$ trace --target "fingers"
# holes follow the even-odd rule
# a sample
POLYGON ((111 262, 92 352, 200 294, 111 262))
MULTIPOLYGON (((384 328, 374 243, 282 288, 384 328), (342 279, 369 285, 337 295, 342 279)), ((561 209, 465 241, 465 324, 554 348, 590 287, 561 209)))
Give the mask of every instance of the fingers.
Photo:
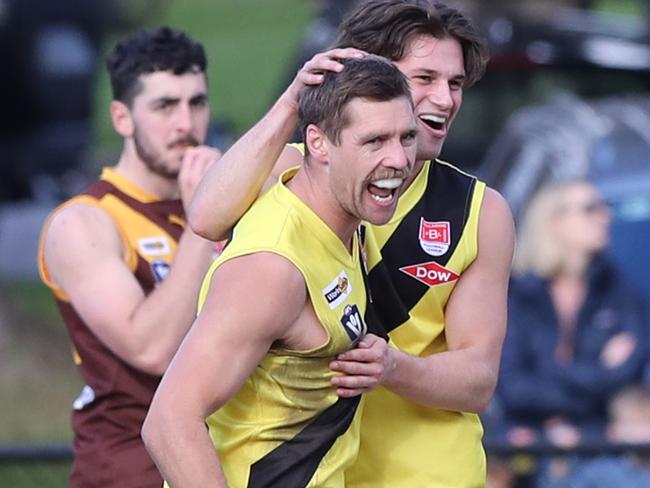
POLYGON ((336 387, 336 391, 339 396, 346 397, 355 396, 373 389, 380 385, 392 363, 386 341, 369 333, 358 343, 356 348, 341 354, 330 364, 330 369, 341 374, 333 377, 331 381, 332 385, 336 387))
POLYGON ((322 74, 327 71, 340 72, 343 68, 343 64, 338 60, 349 58, 360 58, 366 55, 365 52, 352 48, 339 48, 316 54, 308 61, 304 65, 298 74, 304 84, 317 84, 321 82, 323 78, 322 74))
POLYGON ((386 353, 388 346, 384 339, 381 338, 372 334, 367 334, 357 345, 355 348, 340 354, 337 357, 338 360, 347 361, 363 361, 367 362, 380 361, 386 353))
POLYGON ((331 381, 336 390, 337 395, 343 397, 350 397, 369 392, 380 385, 379 378, 375 376, 354 375, 356 376, 334 376, 331 381))
POLYGON ((199 183, 209 167, 221 157, 221 153, 218 149, 207 146, 199 146, 188 149, 183 156, 178 178, 181 195, 184 205, 186 209, 199 183))
MULTIPOLYGON (((330 363, 330 369, 351 376, 371 376, 381 378, 385 371, 383 363, 378 361, 373 362, 343 361, 335 360, 330 363)), ((347 378, 346 376, 338 376, 333 378, 333 380, 338 380, 333 384, 343 384, 343 380, 347 378)))
POLYGON ((360 50, 352 48, 338 48, 316 54, 299 69, 294 79, 282 96, 279 101, 297 110, 300 93, 305 86, 311 86, 321 84, 324 78, 324 73, 329 72, 338 72, 343 69, 343 65, 339 59, 352 58, 360 58, 368 54, 360 50))
POLYGON ((366 53, 357 49, 351 48, 339 48, 334 49, 314 55, 310 60, 308 60, 298 72, 294 81, 295 88, 298 90, 307 85, 315 85, 320 84, 323 80, 325 72, 339 72, 343 69, 343 65, 339 59, 354 58, 360 58, 366 55, 366 53))

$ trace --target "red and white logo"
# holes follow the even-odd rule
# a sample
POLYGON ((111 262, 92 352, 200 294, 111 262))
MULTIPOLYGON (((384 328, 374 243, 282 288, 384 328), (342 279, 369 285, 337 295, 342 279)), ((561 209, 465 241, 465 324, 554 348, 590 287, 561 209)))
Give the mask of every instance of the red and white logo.
POLYGON ((425 263, 419 264, 399 268, 399 270, 414 278, 430 287, 452 282, 459 278, 458 274, 433 261, 425 263))
POLYGON ((421 218, 419 232, 419 239, 421 247, 426 253, 432 256, 442 256, 447 252, 450 246, 450 222, 446 221, 440 222, 431 222, 427 221, 423 218, 421 218))

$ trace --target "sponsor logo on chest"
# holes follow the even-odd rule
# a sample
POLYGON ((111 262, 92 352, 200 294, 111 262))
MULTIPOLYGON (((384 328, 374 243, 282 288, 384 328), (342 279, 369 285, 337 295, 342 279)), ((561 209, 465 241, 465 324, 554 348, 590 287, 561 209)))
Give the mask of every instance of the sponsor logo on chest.
POLYGON ((456 273, 433 261, 430 262, 412 265, 399 268, 399 270, 430 287, 441 285, 455 281, 459 278, 459 274, 456 273))
POLYGON ((345 271, 341 271, 341 273, 329 284, 322 290, 324 296, 330 308, 333 309, 342 304, 352 291, 352 285, 345 271))
POLYGON ((160 256, 169 254, 171 251, 171 247, 166 237, 162 236, 150 237, 139 239, 137 242, 140 253, 144 256, 160 256))
POLYGON ((419 240, 421 248, 428 254, 432 256, 442 256, 449 250, 451 239, 450 221, 430 222, 421 217, 419 231, 419 240))
POLYGON ((341 322, 353 345, 355 345, 365 334, 366 329, 360 313, 356 305, 348 305, 344 308, 344 312, 341 318, 341 322))

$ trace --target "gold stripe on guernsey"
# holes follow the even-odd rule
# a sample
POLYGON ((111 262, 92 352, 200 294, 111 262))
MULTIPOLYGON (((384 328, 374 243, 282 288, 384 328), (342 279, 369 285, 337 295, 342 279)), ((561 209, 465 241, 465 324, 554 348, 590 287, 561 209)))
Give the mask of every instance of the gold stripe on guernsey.
MULTIPOLYGON (((138 261, 138 255, 136 251, 139 246, 138 240, 152 237, 165 239, 168 247, 167 252, 153 256, 142 254, 142 258, 150 262, 156 259, 163 259, 170 263, 177 247, 175 239, 168 233, 144 215, 130 207, 116 196, 109 193, 99 199, 90 195, 82 194, 74 197, 60 205, 48 216, 41 234, 39 246, 39 272, 44 283, 51 288, 56 298, 65 301, 69 301, 69 297, 51 278, 44 259, 44 237, 52 219, 58 212, 67 207, 77 204, 89 205, 100 208, 109 214, 120 236, 122 243, 123 261, 131 272, 135 272, 138 261)), ((140 189, 111 168, 104 168, 101 175, 101 179, 112 184, 120 191, 142 203, 154 203, 160 199, 140 189)), ((176 217, 184 225, 183 219, 176 217)))
POLYGON ((117 189, 142 203, 152 203, 161 200, 158 197, 143 190, 134 184, 125 177, 119 173, 113 168, 109 167, 105 167, 102 171, 100 179, 108 182, 114 185, 117 189))
POLYGON ((74 364, 78 366, 82 364, 82 359, 77 350, 73 345, 72 350, 72 355, 74 363, 74 364))
POLYGON ((186 220, 176 215, 168 215, 168 220, 170 223, 178 225, 184 228, 186 227, 186 220))

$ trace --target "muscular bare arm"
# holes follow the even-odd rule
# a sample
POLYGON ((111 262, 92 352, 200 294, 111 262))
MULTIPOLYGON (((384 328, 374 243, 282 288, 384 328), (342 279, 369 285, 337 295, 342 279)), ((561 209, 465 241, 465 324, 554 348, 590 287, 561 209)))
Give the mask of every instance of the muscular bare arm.
MULTIPOLYGON (((305 86, 319 84, 323 78, 322 72, 326 70, 339 71, 344 67, 335 58, 363 56, 363 52, 349 48, 347 49, 336 49, 316 55, 299 70, 294 80, 264 117, 238 140, 217 163, 207 173, 200 184, 190 208, 189 221, 192 228, 197 234, 209 239, 216 240, 225 238, 235 223, 257 197, 272 171, 281 154, 286 143, 295 130, 298 122, 298 107, 300 90, 305 86)), ((281 162, 280 166, 284 168, 301 161, 296 151, 292 150, 284 155, 289 159, 281 162)))
POLYGON ((283 340, 295 325, 299 316, 306 307, 307 295, 303 277, 293 265, 277 254, 259 253, 236 258, 221 265, 214 274, 207 301, 167 371, 156 393, 143 428, 143 438, 150 453, 167 481, 174 487, 227 486, 218 457, 205 427, 205 419, 233 396, 276 340, 283 340))
MULTIPOLYGON (((121 239, 115 223, 102 209, 89 204, 77 203, 64 208, 54 215, 44 235, 44 258, 51 278, 68 296, 72 305, 95 335, 113 352, 133 367, 151 374, 162 374, 190 326, 195 315, 198 290, 202 278, 211 260, 213 244, 199 237, 187 228, 183 233, 177 247, 177 252, 168 275, 158 287, 147 296, 123 259, 124 251, 121 239)), ((208 160, 187 166, 182 182, 185 197, 192 191, 202 172, 197 166, 207 164, 208 160)))
MULTIPOLYGON (((514 245, 514 228, 510 209, 501 196, 493 190, 487 189, 481 209, 478 236, 479 253, 476 259, 461 276, 448 301, 445 312, 445 328, 448 347, 447 351, 423 357, 412 356, 391 348, 385 358, 381 381, 382 385, 395 393, 427 406, 456 411, 479 412, 487 405, 494 391, 497 381, 502 343, 505 335, 507 312, 507 288, 514 245)), ((337 386, 349 389, 364 387, 371 375, 363 364, 368 353, 361 348, 341 354, 333 368, 350 376, 335 377, 333 381, 337 386)))

